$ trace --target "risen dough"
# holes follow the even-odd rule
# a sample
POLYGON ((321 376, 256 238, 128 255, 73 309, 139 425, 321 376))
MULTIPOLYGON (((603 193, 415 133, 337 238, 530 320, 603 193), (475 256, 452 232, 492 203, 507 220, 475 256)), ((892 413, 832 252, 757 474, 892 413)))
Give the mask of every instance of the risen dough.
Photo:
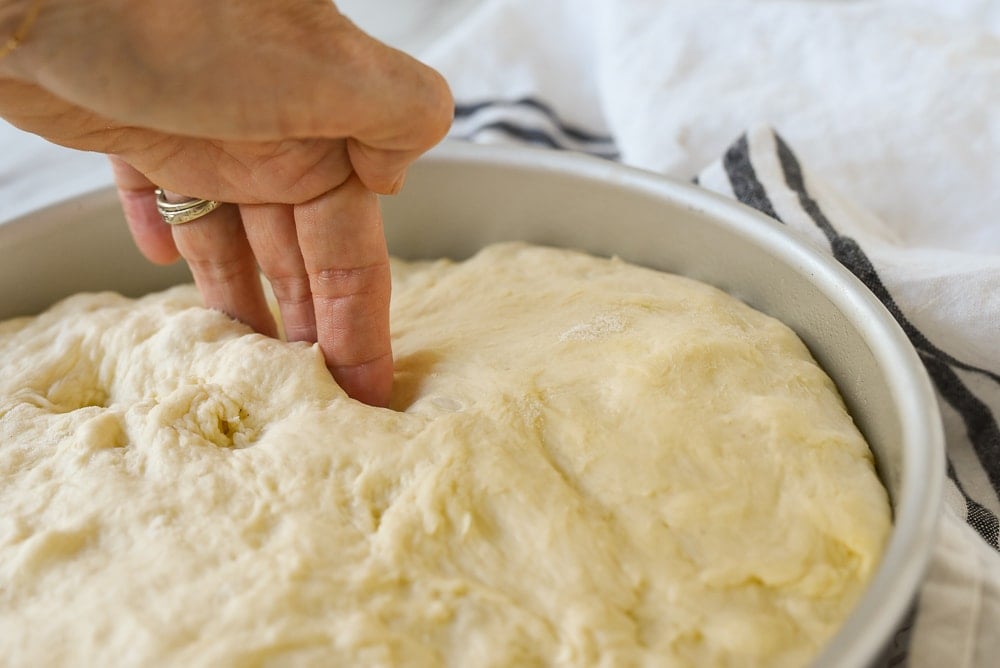
POLYGON ((874 473, 870 452, 829 381, 790 329, 716 290, 693 281, 565 251, 503 244, 461 264, 394 265, 395 412, 349 401, 330 379, 317 348, 269 339, 202 307, 192 286, 132 301, 110 294, 74 296, 41 315, 0 324, 0 654, 10 666, 450 665, 455 666, 801 665, 809 660, 848 612, 879 558, 891 521, 886 496, 874 473))

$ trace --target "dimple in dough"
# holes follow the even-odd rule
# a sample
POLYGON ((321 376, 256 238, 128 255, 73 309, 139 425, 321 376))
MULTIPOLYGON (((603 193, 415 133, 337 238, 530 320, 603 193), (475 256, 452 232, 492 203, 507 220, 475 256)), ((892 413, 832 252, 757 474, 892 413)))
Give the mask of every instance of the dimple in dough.
POLYGON ((373 409, 348 399, 330 378, 317 347, 268 339, 203 307, 190 285, 134 301, 110 294, 74 296, 37 317, 0 323, 0 653, 8 666, 364 666, 799 666, 809 662, 844 619, 876 566, 890 527, 890 509, 866 445, 829 380, 790 329, 719 291, 694 281, 568 251, 505 243, 464 262, 394 263, 395 410, 373 409))

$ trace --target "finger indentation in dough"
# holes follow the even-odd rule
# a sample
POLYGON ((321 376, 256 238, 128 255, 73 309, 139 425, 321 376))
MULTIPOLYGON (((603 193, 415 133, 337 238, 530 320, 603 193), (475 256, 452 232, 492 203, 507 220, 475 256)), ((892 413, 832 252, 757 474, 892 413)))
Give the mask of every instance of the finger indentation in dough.
POLYGON ((200 385, 184 385, 179 387, 149 413, 149 425, 155 432, 166 426, 176 433, 180 444, 193 441, 210 444, 222 448, 244 448, 253 444, 259 434, 259 429, 245 408, 225 393, 224 389, 211 383, 200 385))

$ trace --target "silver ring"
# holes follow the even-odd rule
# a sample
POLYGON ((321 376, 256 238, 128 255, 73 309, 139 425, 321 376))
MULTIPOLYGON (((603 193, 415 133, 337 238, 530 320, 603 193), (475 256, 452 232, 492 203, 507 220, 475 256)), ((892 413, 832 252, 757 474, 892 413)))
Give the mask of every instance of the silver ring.
POLYGON ((175 203, 168 202, 162 189, 155 189, 157 210, 164 222, 173 225, 177 225, 193 221, 204 216, 218 208, 222 203, 217 201, 194 198, 190 198, 184 201, 175 203))

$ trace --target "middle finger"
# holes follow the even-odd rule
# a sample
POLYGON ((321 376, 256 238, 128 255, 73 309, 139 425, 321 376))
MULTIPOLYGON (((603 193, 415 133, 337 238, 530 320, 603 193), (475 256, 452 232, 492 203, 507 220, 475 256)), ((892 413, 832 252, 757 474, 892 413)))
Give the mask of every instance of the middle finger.
POLYGON ((280 311, 285 337, 289 341, 306 341, 312 343, 317 342, 317 330, 311 290, 305 264, 299 246, 292 207, 285 205, 241 205, 240 209, 246 236, 262 270, 269 280, 280 311))

